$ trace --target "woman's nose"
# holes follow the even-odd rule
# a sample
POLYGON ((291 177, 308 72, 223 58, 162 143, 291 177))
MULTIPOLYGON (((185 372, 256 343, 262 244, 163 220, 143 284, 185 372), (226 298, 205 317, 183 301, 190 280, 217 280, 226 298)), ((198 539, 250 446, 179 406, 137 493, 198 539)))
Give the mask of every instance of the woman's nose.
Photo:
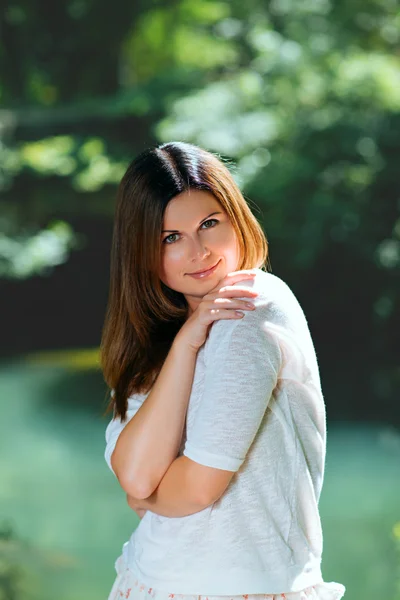
POLYGON ((207 249, 199 238, 195 237, 193 241, 191 249, 194 256, 203 258, 209 254, 209 250, 207 249))

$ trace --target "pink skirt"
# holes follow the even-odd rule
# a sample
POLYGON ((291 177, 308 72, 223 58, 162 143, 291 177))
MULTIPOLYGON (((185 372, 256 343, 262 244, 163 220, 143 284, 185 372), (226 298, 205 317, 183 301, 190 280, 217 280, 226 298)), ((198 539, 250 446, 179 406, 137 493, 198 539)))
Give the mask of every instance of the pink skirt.
POLYGON ((120 600, 124 599, 135 600, 153 599, 156 600, 338 600, 343 597, 346 590, 345 586, 339 583, 333 582, 322 582, 304 589, 300 591, 280 594, 247 594, 232 596, 209 596, 176 594, 150 588, 139 581, 126 564, 122 555, 117 560, 115 566, 117 575, 108 598, 108 600, 120 600))

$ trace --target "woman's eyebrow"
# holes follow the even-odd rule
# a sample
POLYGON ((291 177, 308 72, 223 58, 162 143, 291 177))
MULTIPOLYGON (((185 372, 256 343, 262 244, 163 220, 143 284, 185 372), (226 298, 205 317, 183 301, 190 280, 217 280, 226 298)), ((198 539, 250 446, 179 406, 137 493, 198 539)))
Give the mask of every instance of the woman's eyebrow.
MULTIPOLYGON (((201 223, 206 220, 210 217, 217 214, 222 214, 222 212, 221 211, 217 211, 210 214, 199 222, 201 223)), ((179 233, 179 230, 162 230, 161 234, 162 233, 169 232, 175 233, 179 233)))

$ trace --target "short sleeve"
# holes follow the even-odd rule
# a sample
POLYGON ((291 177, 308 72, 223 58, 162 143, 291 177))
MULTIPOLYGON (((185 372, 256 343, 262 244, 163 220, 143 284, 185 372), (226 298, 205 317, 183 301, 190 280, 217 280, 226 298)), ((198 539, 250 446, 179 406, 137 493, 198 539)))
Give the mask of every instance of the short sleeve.
MULTIPOLYGON (((141 394, 134 394, 128 398, 128 407, 126 415, 126 420, 122 422, 121 421, 120 417, 114 418, 110 421, 105 431, 106 447, 104 457, 111 471, 115 474, 111 465, 111 456, 115 448, 119 436, 124 428, 133 417, 144 402, 145 396, 141 394)), ((110 395, 114 395, 114 390, 112 390, 110 395)))
POLYGON ((282 357, 278 340, 268 322, 268 302, 263 300, 254 311, 246 311, 245 316, 238 320, 220 320, 213 324, 206 344, 205 355, 206 371, 202 398, 187 436, 183 454, 192 460, 206 466, 232 471, 238 471, 242 464, 260 426, 278 380, 282 357))

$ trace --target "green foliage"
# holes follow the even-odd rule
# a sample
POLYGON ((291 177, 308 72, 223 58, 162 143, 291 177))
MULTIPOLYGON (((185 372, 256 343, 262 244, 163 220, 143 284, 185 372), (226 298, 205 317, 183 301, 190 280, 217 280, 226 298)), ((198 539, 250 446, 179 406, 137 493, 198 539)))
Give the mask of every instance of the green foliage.
POLYGON ((40 596, 40 586, 37 574, 38 561, 28 544, 18 538, 10 525, 4 523, 0 530, 0 600, 33 600, 40 596))
POLYGON ((33 275, 49 275, 54 267, 65 262, 71 250, 79 247, 80 237, 73 232, 71 226, 63 221, 50 222, 46 228, 32 232, 27 230, 12 236, 0 232, 0 276, 12 279, 24 279, 33 275))
POLYGON ((12 1, 4 16, 4 35, 0 47, 1 91, 4 104, 1 155, 4 165, 0 180, 4 192, 3 221, 14 220, 10 232, 29 225, 36 235, 47 221, 56 218, 66 221, 73 212, 113 214, 114 190, 128 161, 141 149, 156 141, 179 139, 194 142, 230 159, 236 166, 234 176, 259 212, 272 247, 272 266, 282 264, 293 285, 300 284, 307 272, 316 274, 342 257, 340 276, 351 281, 353 271, 366 272, 377 283, 368 301, 370 328, 390 327, 399 292, 394 273, 400 262, 399 210, 397 177, 400 121, 400 58, 396 50, 400 36, 400 10, 393 0, 352 0, 348 2, 279 0, 223 3, 210 0, 180 0, 172 4, 120 3, 118 11, 103 0, 95 4, 64 0, 55 6, 53 15, 37 15, 30 0, 12 1), (4 57, 13 55, 13 69, 4 57))
POLYGON ((394 539, 397 551, 398 561, 397 578, 396 595, 394 599, 395 600, 400 600, 400 521, 393 526, 392 538, 394 539))
POLYGON ((60 135, 48 138, 43 138, 34 142, 25 142, 18 145, 14 150, 3 149, 4 159, 8 167, 8 172, 4 172, 3 186, 11 171, 13 176, 23 171, 33 172, 36 177, 42 177, 57 176, 62 177, 71 176, 71 184, 76 190, 93 191, 101 188, 106 184, 117 184, 121 178, 126 168, 126 163, 113 161, 106 151, 105 143, 101 138, 93 137, 80 140, 73 136, 60 135))
POLYGON ((0 527, 0 600, 36 600, 51 597, 51 587, 55 588, 52 583, 55 575, 71 572, 71 568, 76 568, 77 562, 75 557, 67 553, 55 549, 47 550, 35 546, 30 542, 20 537, 11 523, 4 521, 0 527))

